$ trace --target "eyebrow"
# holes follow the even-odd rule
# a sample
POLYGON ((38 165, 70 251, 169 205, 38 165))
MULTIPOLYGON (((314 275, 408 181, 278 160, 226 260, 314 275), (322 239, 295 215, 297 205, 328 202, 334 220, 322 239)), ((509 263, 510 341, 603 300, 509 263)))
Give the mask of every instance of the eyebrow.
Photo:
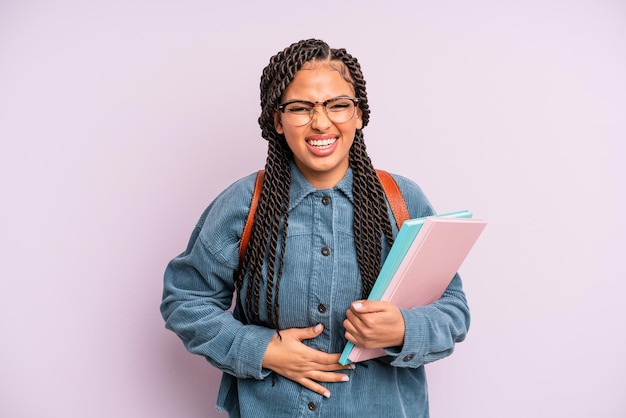
POLYGON ((312 103, 323 103, 323 102, 335 99, 348 98, 352 98, 354 97, 349 95, 343 94, 345 95, 334 96, 325 100, 324 100, 317 102, 312 100, 300 99, 296 98, 287 100, 280 104, 299 102, 312 103))

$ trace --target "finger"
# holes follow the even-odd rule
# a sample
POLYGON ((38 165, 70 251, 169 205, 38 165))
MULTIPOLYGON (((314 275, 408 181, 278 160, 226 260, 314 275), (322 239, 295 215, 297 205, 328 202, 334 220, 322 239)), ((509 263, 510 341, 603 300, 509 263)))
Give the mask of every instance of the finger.
POLYGON ((348 309, 346 313, 346 320, 344 320, 344 327, 345 327, 347 321, 353 328, 358 328, 362 326, 363 319, 367 317, 367 313, 363 313, 355 312, 351 309, 348 309))
POLYGON ((357 332, 357 328, 355 325, 355 323, 361 322, 357 319, 353 318, 348 318, 343 322, 343 326, 346 332, 347 333, 354 334, 357 332))
POLYGON ((310 373, 309 377, 313 380, 317 382, 326 382, 324 383, 333 382, 346 382, 350 380, 350 376, 345 373, 329 372, 315 371, 310 373))
POLYGON ((358 314, 379 312, 384 311, 386 305, 378 301, 363 300, 359 301, 356 301, 351 304, 350 308, 354 313, 358 314))
POLYGON ((350 310, 355 313, 357 313, 366 312, 365 303, 367 301, 360 300, 362 301, 357 301, 353 302, 350 306, 350 310))
POLYGON ((328 372, 333 371, 337 371, 350 370, 354 368, 353 364, 343 365, 338 362, 342 354, 329 354, 318 351, 314 356, 309 358, 307 364, 303 367, 309 370, 318 370, 328 372))
POLYGON ((306 388, 327 398, 329 398, 331 394, 329 390, 320 384, 308 378, 303 378, 298 380, 299 384, 306 388))
POLYGON ((362 335, 361 331, 350 322, 346 320, 344 323, 344 330, 345 328, 344 336, 347 340, 356 345, 361 346, 361 339, 362 335))
POLYGON ((345 335, 346 340, 347 340, 356 345, 360 345, 355 335, 349 332, 345 332, 344 337, 345 335))
POLYGON ((312 339, 318 336, 322 333, 324 327, 321 323, 314 326, 306 328, 298 329, 298 338, 301 340, 312 339))
POLYGON ((313 370, 318 370, 326 372, 342 371, 346 370, 350 370, 354 369, 354 364, 343 365, 339 363, 340 355, 335 355, 330 362, 323 361, 318 363, 310 368, 313 370))

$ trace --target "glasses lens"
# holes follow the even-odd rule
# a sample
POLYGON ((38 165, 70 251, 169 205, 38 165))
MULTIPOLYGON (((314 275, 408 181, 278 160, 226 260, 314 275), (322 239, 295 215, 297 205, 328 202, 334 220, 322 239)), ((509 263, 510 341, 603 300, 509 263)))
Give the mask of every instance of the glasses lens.
POLYGON ((328 117, 332 122, 337 123, 344 123, 352 119, 355 113, 356 106, 353 101, 345 98, 339 98, 328 101, 326 105, 326 113, 328 117))
POLYGON ((294 102, 285 106, 283 116, 283 120, 287 123, 294 126, 300 126, 308 124, 311 120, 311 117, 314 112, 314 104, 307 102, 294 102))
MULTIPOLYGON (((285 122, 293 126, 302 126, 309 123, 315 113, 315 103, 302 101, 290 103, 285 106, 282 119, 285 122)), ((355 114, 356 106, 352 100, 345 98, 335 98, 327 101, 325 107, 326 116, 334 123, 343 123, 347 122, 353 118, 355 114)))

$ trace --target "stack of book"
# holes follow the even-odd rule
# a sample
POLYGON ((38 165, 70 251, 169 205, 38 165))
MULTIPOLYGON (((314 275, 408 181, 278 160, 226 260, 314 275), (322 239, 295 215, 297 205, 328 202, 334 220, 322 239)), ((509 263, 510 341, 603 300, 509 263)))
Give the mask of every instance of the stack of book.
MULTIPOLYGON (((471 212, 466 210, 422 218, 412 219, 404 222, 384 263, 368 298, 370 300, 389 301, 402 308, 410 308, 427 305, 438 300, 448 286, 486 225, 485 221, 473 218, 471 212)), ((339 362, 344 365, 386 355, 383 349, 365 349, 348 342, 342 353, 339 362)))

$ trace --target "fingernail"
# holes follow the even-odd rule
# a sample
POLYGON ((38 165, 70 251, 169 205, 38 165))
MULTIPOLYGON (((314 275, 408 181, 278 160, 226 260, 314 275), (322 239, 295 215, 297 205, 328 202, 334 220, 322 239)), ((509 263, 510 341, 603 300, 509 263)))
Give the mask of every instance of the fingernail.
POLYGON ((356 309, 361 309, 363 306, 363 304, 359 302, 355 302, 354 304, 353 302, 353 307, 356 309))
POLYGON ((349 364, 349 368, 353 370, 357 367, 356 366, 354 363, 350 363, 352 364, 349 364))
POLYGON ((323 396, 327 398, 331 397, 330 396, 330 392, 328 391, 327 391, 323 393, 323 396))
POLYGON ((343 376, 341 380, 344 382, 346 382, 350 380, 349 376, 343 376))
POLYGON ((314 329, 317 333, 318 332, 322 329, 322 325, 321 324, 317 324, 314 329))

